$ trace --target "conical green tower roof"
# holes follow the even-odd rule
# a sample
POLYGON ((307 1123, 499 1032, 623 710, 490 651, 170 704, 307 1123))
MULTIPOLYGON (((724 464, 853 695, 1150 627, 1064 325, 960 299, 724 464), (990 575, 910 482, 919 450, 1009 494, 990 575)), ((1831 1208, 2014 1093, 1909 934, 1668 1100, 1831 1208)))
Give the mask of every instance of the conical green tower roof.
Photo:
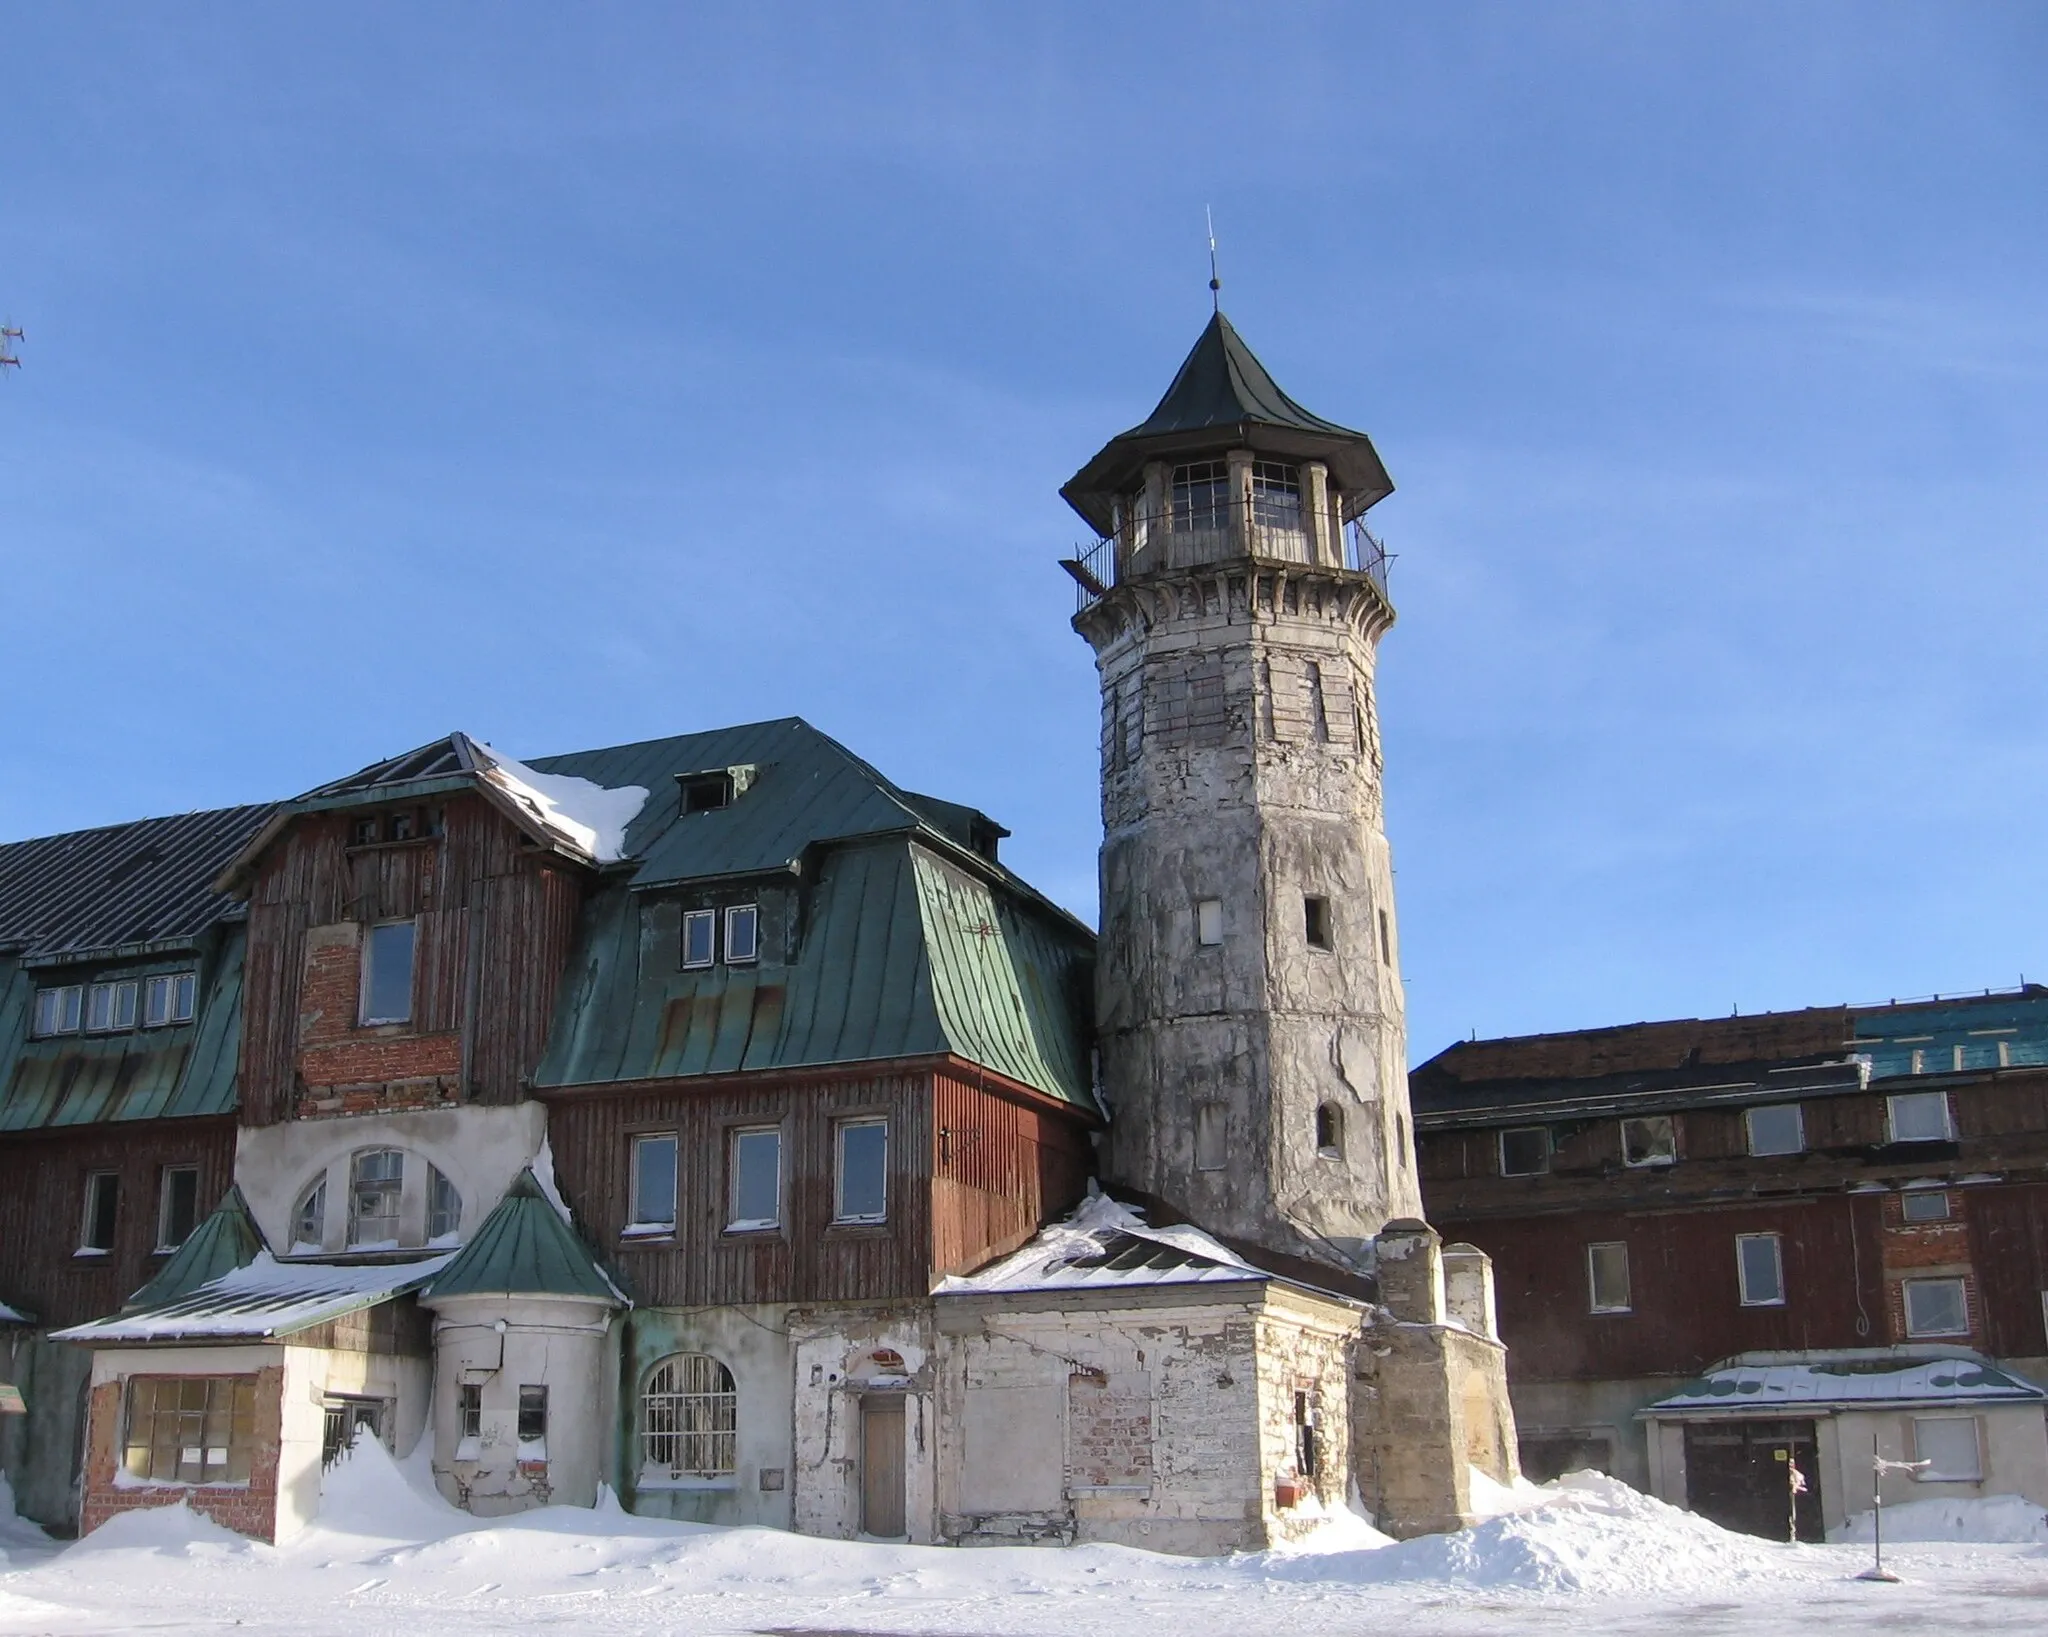
POLYGON ((209 1281, 248 1265, 267 1247, 237 1185, 232 1185, 217 1207, 189 1236, 168 1263, 124 1304, 124 1311, 164 1305, 187 1296, 209 1281))
POLYGON ((1148 460, 1200 460, 1234 448, 1279 457, 1324 461, 1345 498, 1347 516, 1355 516, 1392 492, 1393 485, 1368 436, 1311 413, 1285 394, 1219 309, 1211 318, 1150 417, 1110 441, 1060 492, 1102 534, 1112 528, 1111 499, 1136 490, 1148 460))
POLYGON ((425 1301, 460 1295, 556 1295, 586 1297, 621 1306, 630 1305, 540 1186, 531 1169, 524 1170, 464 1248, 421 1294, 425 1301))

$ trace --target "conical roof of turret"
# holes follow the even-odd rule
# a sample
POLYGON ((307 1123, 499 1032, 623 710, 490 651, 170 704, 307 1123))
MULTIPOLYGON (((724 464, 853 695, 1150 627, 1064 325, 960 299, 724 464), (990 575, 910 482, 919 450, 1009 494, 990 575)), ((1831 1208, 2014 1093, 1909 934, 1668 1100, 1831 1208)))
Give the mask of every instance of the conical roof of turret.
POLYGON ((1149 418, 1114 438, 1061 489, 1062 496, 1101 533, 1112 528, 1111 499, 1136 489, 1148 460, 1198 460, 1236 447, 1272 456, 1323 460, 1345 496, 1346 515, 1356 515, 1392 492, 1393 485, 1367 435, 1312 414, 1283 391, 1219 308, 1208 323, 1149 418))

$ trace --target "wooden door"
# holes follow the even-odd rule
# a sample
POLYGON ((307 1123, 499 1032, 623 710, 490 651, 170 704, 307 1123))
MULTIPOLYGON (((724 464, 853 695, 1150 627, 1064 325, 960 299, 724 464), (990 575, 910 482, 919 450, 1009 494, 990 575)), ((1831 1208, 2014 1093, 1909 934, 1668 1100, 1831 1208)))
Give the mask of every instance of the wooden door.
POLYGON ((1823 1539, 1820 1479, 1814 1423, 1809 1421, 1688 1423, 1684 1437, 1689 1508, 1728 1529, 1778 1540, 1789 1538, 1793 1500, 1787 1466, 1796 1461, 1806 1485, 1797 1497, 1798 1539, 1812 1542, 1823 1539))
POLYGON ((861 1418, 862 1533, 875 1537, 900 1537, 906 1534, 905 1476, 904 1467, 905 1434, 904 1401, 900 1396, 873 1396, 863 1400, 861 1418))

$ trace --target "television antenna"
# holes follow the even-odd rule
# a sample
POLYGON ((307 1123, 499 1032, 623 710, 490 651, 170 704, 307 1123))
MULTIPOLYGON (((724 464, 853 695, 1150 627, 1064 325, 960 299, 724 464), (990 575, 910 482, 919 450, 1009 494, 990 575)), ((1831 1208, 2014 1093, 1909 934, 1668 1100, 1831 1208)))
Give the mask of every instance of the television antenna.
POLYGON ((4 321, 0 321, 0 370, 7 367, 20 368, 21 361, 12 344, 25 339, 24 330, 4 321))

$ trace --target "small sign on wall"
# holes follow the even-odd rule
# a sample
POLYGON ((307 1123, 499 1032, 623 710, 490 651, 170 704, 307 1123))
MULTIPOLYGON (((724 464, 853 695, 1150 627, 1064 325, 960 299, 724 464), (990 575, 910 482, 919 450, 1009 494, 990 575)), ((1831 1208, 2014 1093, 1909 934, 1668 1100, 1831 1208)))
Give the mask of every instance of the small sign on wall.
POLYGON ((19 1388, 10 1384, 0 1383, 0 1414, 27 1414, 25 1402, 19 1388))

